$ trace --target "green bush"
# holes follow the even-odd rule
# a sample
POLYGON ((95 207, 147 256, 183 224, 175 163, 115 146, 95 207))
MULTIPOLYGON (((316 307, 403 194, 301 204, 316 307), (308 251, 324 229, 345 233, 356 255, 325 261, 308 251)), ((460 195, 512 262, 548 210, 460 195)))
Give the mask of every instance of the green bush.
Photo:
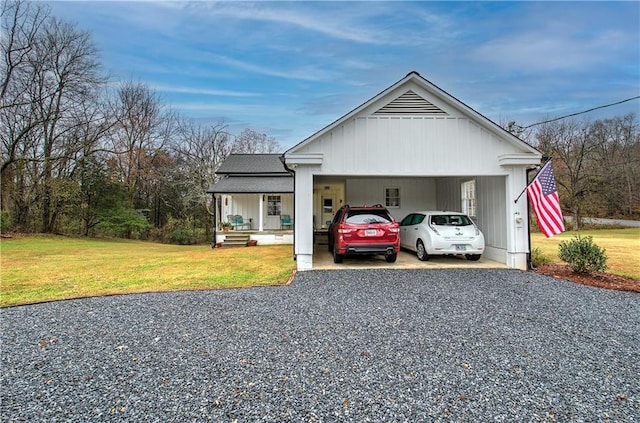
POLYGON ((182 245, 191 245, 201 243, 206 240, 205 230, 201 228, 196 227, 194 219, 190 217, 184 220, 180 220, 170 217, 166 225, 162 228, 161 232, 162 242, 164 243, 182 245))
POLYGON ((570 241, 562 241, 559 245, 559 257, 562 261, 567 262, 574 272, 582 274, 590 274, 599 271, 605 271, 607 268, 606 262, 607 262, 606 250, 593 243, 593 238, 589 236, 583 238, 576 234, 570 241))
POLYGON ((146 239, 151 226, 145 216, 138 210, 123 208, 119 207, 105 212, 101 217, 100 223, 95 228, 95 233, 104 236, 131 239, 146 239))
POLYGON ((10 231, 12 224, 12 220, 9 212, 7 211, 4 211, 0 212, 0 233, 5 233, 9 231, 10 231))
POLYGON ((537 247, 536 247, 531 250, 531 262, 534 267, 536 267, 551 263, 552 262, 551 258, 550 258, 543 253, 541 248, 537 247))

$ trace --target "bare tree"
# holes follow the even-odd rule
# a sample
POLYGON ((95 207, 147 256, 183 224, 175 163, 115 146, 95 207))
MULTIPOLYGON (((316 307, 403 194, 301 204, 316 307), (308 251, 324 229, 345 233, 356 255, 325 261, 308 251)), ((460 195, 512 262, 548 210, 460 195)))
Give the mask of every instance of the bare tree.
POLYGON ((553 159, 555 174, 563 207, 569 210, 573 216, 573 228, 578 229, 581 224, 581 218, 587 213, 593 216, 635 218, 640 212, 640 138, 637 119, 633 113, 625 116, 591 122, 570 120, 556 121, 544 124, 536 134, 539 149, 553 159))
POLYGON ((14 104, 15 98, 8 100, 7 94, 11 85, 22 80, 20 75, 29 64, 34 50, 38 42, 38 38, 41 28, 49 15, 49 10, 44 5, 23 0, 9 1, 4 0, 2 4, 0 13, 2 36, 0 38, 3 72, 0 82, 0 98, 2 98, 2 108, 14 104))
POLYGON ((64 143, 76 126, 81 124, 82 109, 85 104, 85 99, 92 97, 97 87, 105 81, 98 73, 97 51, 91 40, 90 34, 76 29, 74 25, 57 19, 50 19, 44 27, 41 41, 37 44, 36 55, 33 61, 33 75, 35 83, 31 86, 29 91, 32 101, 32 111, 41 123, 43 172, 42 177, 42 231, 51 232, 55 227, 55 207, 52 181, 57 166, 68 158, 78 146, 74 144, 64 143))
POLYGON ((264 153, 275 153, 281 151, 281 146, 275 138, 269 137, 264 133, 260 133, 254 130, 248 128, 234 138, 232 150, 233 153, 243 153, 247 154, 264 153))
POLYGON ((206 192, 215 181, 215 173, 220 164, 230 153, 232 148, 230 136, 224 123, 220 122, 214 125, 206 127, 197 125, 192 121, 184 121, 181 126, 177 140, 173 147, 178 165, 176 169, 179 173, 174 180, 181 187, 180 191, 186 206, 195 205, 202 208, 210 215, 214 212, 210 208, 210 195, 206 192))
POLYGON ((19 0, 17 1, 3 1, 1 8, 0 60, 2 64, 0 79, 0 139, 1 143, 0 158, 0 178, 1 192, 0 203, 3 211, 13 211, 16 223, 21 226, 26 222, 29 206, 26 176, 19 173, 25 171, 26 163, 20 161, 25 159, 29 148, 28 144, 36 141, 33 132, 38 123, 31 112, 30 101, 25 93, 30 82, 31 62, 41 28, 48 17, 48 9, 38 4, 19 0))
POLYGON ((125 82, 118 88, 117 101, 114 105, 116 120, 111 138, 113 143, 113 149, 116 153, 115 158, 115 163, 121 179, 128 191, 129 201, 129 206, 133 208, 143 208, 148 206, 149 182, 153 180, 155 171, 154 164, 167 154, 162 151, 168 145, 176 129, 176 116, 165 108, 156 94, 144 83, 125 82))
POLYGON ((633 218, 636 213, 640 213, 640 134, 635 114, 628 115, 597 121, 591 127, 589 133, 595 145, 594 156, 596 185, 595 189, 597 194, 591 198, 590 203, 602 207, 601 214, 608 216, 618 216, 633 218))
POLYGON ((538 148, 553 160, 555 174, 563 207, 569 209, 573 217, 574 230, 579 227, 584 205, 589 192, 593 187, 592 183, 594 179, 592 154, 597 146, 593 138, 589 136, 588 131, 589 123, 572 120, 564 120, 545 124, 540 128, 536 135, 538 142, 538 148))
POLYGON ((95 92, 104 81, 98 72, 97 52, 88 33, 79 30, 72 24, 50 17, 47 9, 25 2, 3 2, 3 32, 2 59, 6 71, 1 77, 2 105, 0 116, 2 123, 2 183, 17 187, 18 191, 25 192, 19 185, 24 184, 37 187, 41 231, 52 232, 56 223, 56 187, 62 185, 54 180, 68 165, 78 147, 69 135, 80 122, 84 107, 89 99, 95 98, 95 92), (32 164, 36 165, 39 171, 37 175, 15 174, 26 170, 32 164))

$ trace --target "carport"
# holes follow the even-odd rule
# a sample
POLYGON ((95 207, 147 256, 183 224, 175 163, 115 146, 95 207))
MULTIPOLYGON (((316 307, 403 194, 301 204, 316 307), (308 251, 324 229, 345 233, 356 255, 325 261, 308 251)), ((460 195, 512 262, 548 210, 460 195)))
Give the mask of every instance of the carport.
POLYGON ((382 255, 360 256, 348 256, 344 258, 343 263, 334 264, 332 255, 326 247, 326 244, 315 244, 313 258, 314 270, 366 269, 435 269, 458 268, 494 269, 507 268, 505 264, 483 257, 478 261, 474 262, 467 260, 463 257, 453 256, 432 257, 427 261, 420 261, 413 252, 401 250, 395 263, 388 263, 382 255))
POLYGON ((294 249, 298 270, 313 269, 323 261, 321 255, 314 256, 314 234, 323 229, 339 207, 345 204, 383 204, 398 221, 412 211, 429 209, 462 211, 472 215, 485 235, 487 246, 484 258, 511 268, 525 269, 528 250, 527 198, 514 202, 526 185, 526 170, 540 163, 541 153, 518 138, 417 74, 413 72, 373 98, 287 151, 283 156, 285 165, 295 173, 295 216, 294 249))

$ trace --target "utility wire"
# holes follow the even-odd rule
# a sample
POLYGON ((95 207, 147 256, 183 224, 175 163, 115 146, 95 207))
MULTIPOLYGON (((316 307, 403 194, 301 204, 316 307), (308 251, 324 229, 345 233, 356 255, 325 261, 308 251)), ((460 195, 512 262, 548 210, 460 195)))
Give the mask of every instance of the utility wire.
POLYGON ((541 122, 535 123, 518 129, 523 130, 535 126, 556 121, 567 118, 590 112, 595 110, 613 106, 616 105, 640 98, 640 96, 636 96, 630 98, 609 104, 592 108, 587 110, 567 115, 556 118, 541 122))

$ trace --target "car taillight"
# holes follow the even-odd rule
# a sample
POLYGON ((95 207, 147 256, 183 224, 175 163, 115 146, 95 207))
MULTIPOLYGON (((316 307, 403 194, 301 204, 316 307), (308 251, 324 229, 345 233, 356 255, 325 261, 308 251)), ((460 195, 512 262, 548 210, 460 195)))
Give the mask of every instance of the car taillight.
POLYGON ((438 235, 440 235, 437 229, 436 229, 434 225, 430 224, 429 223, 429 227, 438 235))
POLYGON ((399 232, 399 227, 389 227, 388 230, 390 232, 395 233, 399 232))
POLYGON ((337 231, 338 233, 345 234, 351 233, 354 230, 350 228, 339 227, 337 231))

